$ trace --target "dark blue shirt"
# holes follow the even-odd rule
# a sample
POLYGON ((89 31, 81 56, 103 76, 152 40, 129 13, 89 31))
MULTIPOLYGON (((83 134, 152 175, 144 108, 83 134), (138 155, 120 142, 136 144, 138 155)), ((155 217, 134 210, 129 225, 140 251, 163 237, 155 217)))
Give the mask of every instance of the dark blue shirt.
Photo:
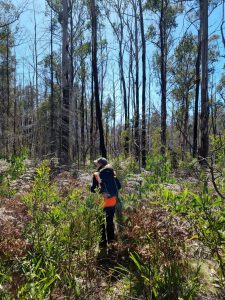
MULTIPOLYGON (((106 193, 110 195, 111 197, 113 196, 117 196, 118 194, 118 190, 121 189, 121 185, 119 180, 118 179, 115 175, 114 171, 111 166, 108 165, 104 167, 98 169, 100 180, 101 178, 100 189, 99 193, 106 193)), ((91 188, 91 192, 95 192, 95 189, 99 187, 99 185, 97 179, 96 180, 95 175, 93 175, 92 185, 91 188)))

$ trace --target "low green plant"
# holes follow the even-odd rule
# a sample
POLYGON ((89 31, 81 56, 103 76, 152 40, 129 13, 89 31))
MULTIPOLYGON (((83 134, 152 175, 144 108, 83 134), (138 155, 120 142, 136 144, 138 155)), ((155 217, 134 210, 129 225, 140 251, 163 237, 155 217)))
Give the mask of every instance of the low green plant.
POLYGON ((123 275, 123 278, 130 282, 130 297, 141 297, 148 300, 157 299, 184 299, 188 300, 195 299, 196 294, 199 290, 200 286, 198 278, 200 269, 199 267, 193 272, 188 265, 178 260, 173 260, 163 265, 160 261, 160 253, 153 253, 153 256, 146 261, 137 253, 135 252, 130 254, 130 258, 133 264, 132 268, 128 268, 121 266, 117 268, 118 272, 123 275))
POLYGON ((225 212, 224 201, 219 197, 210 195, 210 191, 205 190, 199 195, 189 191, 186 189, 180 193, 175 193, 165 188, 161 193, 160 201, 162 201, 164 207, 174 213, 179 214, 186 218, 192 226, 195 237, 202 241, 207 246, 218 265, 217 271, 218 281, 222 291, 224 291, 225 279, 225 229, 225 212))
POLYGON ((118 178, 123 179, 123 180, 127 178, 131 174, 139 173, 140 171, 140 170, 137 159, 134 158, 136 157, 131 156, 127 158, 123 157, 125 156, 119 155, 121 156, 118 156, 114 159, 112 159, 112 164, 117 173, 118 178))
POLYGON ((217 273, 218 275, 218 282, 224 292, 225 280, 225 214, 224 201, 219 197, 214 198, 207 193, 203 193, 202 195, 198 195, 191 193, 192 199, 190 205, 191 209, 188 215, 189 219, 197 233, 199 239, 210 249, 212 257, 217 261, 218 265, 217 273))
POLYGON ((9 172, 9 173, 13 180, 14 179, 18 178, 20 176, 25 173, 26 169, 25 160, 27 157, 26 153, 22 153, 21 155, 13 155, 10 160, 11 166, 9 172))
POLYGON ((37 299, 49 299, 52 290, 54 286, 59 286, 63 293, 74 299, 78 299, 80 295, 86 288, 80 285, 80 279, 83 276, 85 271, 88 275, 92 270, 89 264, 95 256, 96 252, 96 248, 100 239, 100 228, 103 221, 103 213, 101 208, 95 203, 99 195, 88 193, 84 196, 81 190, 74 189, 69 193, 67 197, 63 198, 58 194, 57 189, 50 181, 50 169, 46 160, 37 169, 33 190, 24 199, 32 216, 32 221, 27 228, 26 235, 32 246, 32 250, 25 259, 22 271, 26 279, 24 284, 19 287, 18 295, 27 299, 34 299, 35 292, 37 295, 37 299))
POLYGON ((11 283, 12 281, 12 277, 9 271, 10 268, 5 265, 3 261, 1 262, 0 263, 0 298, 3 300, 9 300, 11 299, 9 294, 6 288, 6 285, 11 283))
POLYGON ((124 203, 126 206, 129 205, 133 205, 135 206, 139 198, 139 197, 138 193, 132 193, 124 195, 124 203))
POLYGON ((15 196, 15 190, 11 187, 10 183, 12 179, 10 176, 11 175, 5 175, 7 176, 3 176, 0 182, 0 195, 4 197, 11 198, 14 194, 15 196))
POLYGON ((219 169, 223 169, 224 167, 225 149, 225 135, 224 134, 220 135, 216 135, 218 136, 210 135, 210 139, 211 151, 213 154, 214 158, 214 162, 219 169))
POLYGON ((37 300, 48 299, 50 295, 51 288, 54 284, 56 280, 61 279, 57 273, 57 269, 54 262, 55 261, 45 260, 42 257, 34 256, 31 252, 28 257, 22 262, 22 266, 23 274, 25 274, 27 280, 24 284, 20 286, 17 293, 17 297, 20 299, 33 299, 37 300))
POLYGON ((157 184, 165 182, 171 182, 172 179, 172 168, 170 159, 166 156, 160 155, 162 154, 150 152, 147 157, 146 171, 147 170, 151 172, 151 176, 148 176, 147 179, 149 184, 154 183, 152 184, 157 184))
POLYGON ((16 179, 20 176, 26 171, 26 167, 24 161, 25 160, 27 156, 24 154, 20 154, 22 155, 16 155, 12 156, 10 160, 1 160, 0 163, 0 167, 1 171, 0 176, 0 195, 6 197, 10 198, 11 197, 15 194, 15 190, 10 186, 11 181, 16 179))

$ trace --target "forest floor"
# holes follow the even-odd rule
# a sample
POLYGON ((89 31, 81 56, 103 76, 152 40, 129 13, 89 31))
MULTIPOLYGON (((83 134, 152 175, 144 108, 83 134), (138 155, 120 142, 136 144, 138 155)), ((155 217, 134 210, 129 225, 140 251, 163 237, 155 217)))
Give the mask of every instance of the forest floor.
MULTIPOLYGON (((163 252, 166 245, 172 237, 176 244, 177 248, 171 255, 172 260, 182 256, 183 246, 185 243, 185 252, 188 253, 188 259, 193 262, 193 267, 196 263, 197 259, 204 257, 202 261, 201 276, 202 284, 209 286, 208 292, 199 294, 198 299, 215 299, 213 283, 215 278, 215 266, 208 253, 207 248, 202 245, 198 240, 194 239, 190 225, 187 221, 176 216, 171 216, 168 211, 153 201, 157 200, 154 192, 146 197, 141 195, 136 206, 129 205, 123 209, 123 224, 119 224, 119 216, 117 216, 117 221, 116 230, 117 238, 116 242, 106 249, 102 249, 98 253, 96 261, 91 264, 90 268, 95 268, 95 274, 88 284, 89 294, 86 299, 120 299, 122 286, 120 281, 118 280, 119 276, 115 271, 115 267, 120 265, 126 268, 130 265, 129 252, 137 252, 143 257, 148 256, 151 245, 140 243, 138 242, 146 238, 146 232, 161 238, 162 242, 158 246, 158 250, 163 252)), ((31 191, 35 174, 35 168, 31 165, 27 170, 25 174, 18 179, 10 183, 16 192, 12 198, 0 197, 0 230, 1 234, 0 245, 0 254, 8 253, 19 258, 23 256, 29 249, 29 243, 24 239, 23 234, 25 226, 29 223, 30 219, 27 209, 22 199, 25 194, 31 191)), ((91 176, 89 173, 81 172, 74 177, 69 171, 63 171, 53 177, 52 181, 56 184, 61 195, 66 195, 68 191, 74 188, 82 189, 85 192, 90 184, 91 176)), ((123 195, 134 193, 137 191, 137 187, 141 185, 141 180, 140 175, 136 174, 129 177, 123 184, 123 195)), ((182 179, 179 183, 173 184, 169 183, 164 185, 169 189, 175 192, 179 192, 183 190, 182 179)), ((13 274, 13 279, 8 288, 12 292, 21 281, 19 274, 13 274)), ((51 299, 64 299, 57 289, 51 294, 51 299)), ((184 180, 194 181, 194 178, 189 178, 184 180)))

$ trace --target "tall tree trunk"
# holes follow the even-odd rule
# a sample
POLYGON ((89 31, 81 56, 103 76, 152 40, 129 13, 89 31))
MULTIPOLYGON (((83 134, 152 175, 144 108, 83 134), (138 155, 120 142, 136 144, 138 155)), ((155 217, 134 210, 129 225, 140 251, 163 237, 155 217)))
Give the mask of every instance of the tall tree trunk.
MULTIPOLYGON (((182 98, 181 109, 180 122, 179 126, 180 134, 180 139, 181 153, 181 157, 182 161, 184 161, 185 155, 185 142, 186 140, 184 135, 185 119, 185 95, 183 92, 182 98)), ((179 124, 179 121, 178 122, 179 124)))
POLYGON ((94 82, 93 75, 93 71, 92 69, 91 80, 91 94, 90 111, 90 160, 93 161, 94 157, 94 139, 93 133, 94 131, 94 82))
POLYGON ((36 15, 36 11, 34 3, 34 1, 33 0, 33 4, 34 20, 34 53, 35 69, 35 95, 36 105, 36 109, 38 109, 38 61, 37 44, 37 28, 36 15))
POLYGON ((119 62, 120 76, 122 85, 123 95, 123 100, 125 119, 125 128, 126 134, 125 132, 124 150, 126 156, 129 152, 129 139, 128 134, 129 124, 127 106, 127 101, 126 84, 124 74, 123 61, 122 44, 122 38, 119 42, 119 62))
POLYGON ((142 0, 139 0, 140 20, 141 37, 142 43, 142 167, 145 168, 146 166, 146 98, 145 100, 146 96, 146 43, 144 31, 143 11, 142 8, 142 0))
POLYGON ((36 10, 34 2, 34 0, 33 1, 33 8, 34 28, 34 68, 35 74, 34 72, 35 88, 35 104, 36 108, 35 121, 36 125, 34 129, 33 141, 32 145, 33 149, 32 150, 32 154, 35 156, 40 154, 41 155, 40 151, 41 147, 38 135, 39 135, 39 128, 40 130, 39 121, 38 110, 39 100, 38 93, 39 95, 38 84, 38 55, 37 46, 38 48, 37 42, 38 44, 37 37, 37 27, 36 14, 36 10))
POLYGON ((151 148, 151 140, 150 136, 151 132, 151 95, 152 97, 151 88, 151 81, 152 75, 151 77, 151 72, 150 61, 149 63, 149 81, 148 92, 149 96, 148 107, 148 133, 149 137, 148 142, 148 147, 149 151, 151 148))
POLYGON ((16 121, 17 115, 17 94, 16 77, 16 63, 15 61, 15 66, 14 83, 14 93, 13 97, 14 95, 13 112, 13 154, 16 155, 16 149, 18 137, 17 136, 17 119, 16 121))
POLYGON ((200 0, 200 12, 201 34, 201 57, 202 73, 201 96, 201 143, 200 154, 202 158, 206 159, 208 155, 209 147, 209 131, 208 127, 209 115, 209 111, 208 88, 208 0, 200 0))
POLYGON ((113 72, 113 149, 115 154, 116 146, 116 91, 115 84, 114 73, 114 69, 113 72))
POLYGON ((183 147, 184 155, 185 155, 187 149, 188 133, 188 128, 189 112, 189 101, 188 97, 189 95, 189 91, 188 88, 185 94, 185 103, 184 116, 184 120, 183 137, 183 141, 184 149, 183 147))
POLYGON ((9 44, 10 32, 8 27, 7 26, 6 41, 6 72, 7 96, 7 101, 6 118, 6 132, 3 133, 6 135, 6 154, 8 157, 9 153, 9 135, 7 131, 9 130, 9 126, 10 110, 10 72, 9 55, 9 49, 10 45, 9 44))
POLYGON ((80 131, 81 135, 81 145, 82 161, 84 165, 85 163, 85 131, 84 133, 85 125, 85 109, 84 105, 85 91, 85 82, 86 78, 85 73, 85 61, 83 57, 81 57, 81 100, 80 105, 81 123, 81 127, 80 131))
POLYGON ((75 160, 79 169, 80 157, 79 159, 80 153, 80 149, 79 144, 80 146, 79 140, 79 136, 78 131, 79 133, 78 114, 78 97, 75 95, 74 90, 74 33, 73 12, 73 3, 69 1, 69 8, 70 14, 69 12, 70 26, 70 51, 69 56, 70 62, 70 66, 69 70, 70 74, 70 101, 71 101, 70 105, 72 108, 72 102, 74 105, 74 113, 75 111, 74 118, 74 142, 72 148, 73 148, 72 155, 72 159, 76 159, 75 160))
POLYGON ((126 83, 124 73, 124 65, 123 52, 122 45, 124 37, 124 30, 123 25, 124 27, 122 15, 120 9, 119 11, 120 25, 120 29, 119 48, 119 64, 121 83, 122 83, 123 95, 124 114, 125 116, 125 133, 124 148, 125 156, 128 155, 129 151, 129 135, 128 137, 129 129, 129 122, 128 111, 127 96, 126 83))
POLYGON ((62 163, 69 163, 70 158, 69 151, 69 124, 70 104, 70 92, 69 69, 69 55, 68 50, 69 52, 68 35, 68 21, 69 17, 68 12, 68 0, 63 0, 62 24, 62 33, 63 37, 62 50, 62 113, 61 136, 61 159, 62 163))
POLYGON ((199 30, 198 37, 198 50, 196 63, 195 68, 195 75, 196 81, 195 94, 194 113, 194 119, 193 138, 193 157, 196 157, 197 155, 198 143, 198 114, 199 98, 200 80, 200 71, 201 53, 201 34, 199 30))
POLYGON ((53 17, 52 8, 51 10, 51 18, 50 41, 50 52, 51 50, 50 59, 50 66, 51 80, 50 89, 51 87, 50 102, 50 151, 52 156, 55 156, 56 154, 56 138, 55 117, 56 119, 55 110, 54 91, 54 79, 53 60, 53 17))
MULTIPOLYGON (((216 98, 214 102, 213 92, 211 95, 211 113, 212 127, 214 138, 216 137, 218 133, 217 130, 217 113, 216 98)), ((213 87, 212 88, 213 90, 213 87)))
POLYGON ((139 160, 140 163, 140 148, 139 129, 139 58, 138 31, 138 23, 137 17, 138 19, 136 7, 137 8, 136 2, 134 3, 133 3, 135 22, 135 63, 136 67, 135 80, 135 98, 136 102, 135 109, 135 119, 134 123, 135 137, 135 154, 136 158, 139 160))
POLYGON ((164 0, 161 0, 160 24, 160 49, 161 55, 160 60, 161 58, 160 65, 161 89, 161 153, 165 155, 166 139, 166 133, 167 125, 166 127, 167 109, 166 101, 167 93, 167 73, 166 62, 167 58, 166 27, 165 29, 166 24, 164 12, 165 9, 164 4, 164 0))
POLYGON ((97 59, 97 18, 96 11, 97 13, 95 0, 91 0, 91 14, 92 34, 92 65, 94 84, 95 101, 96 107, 96 116, 98 124, 99 133, 100 139, 100 151, 102 156, 106 158, 107 154, 104 139, 104 133, 102 121, 102 112, 100 107, 99 92, 98 72, 97 59))

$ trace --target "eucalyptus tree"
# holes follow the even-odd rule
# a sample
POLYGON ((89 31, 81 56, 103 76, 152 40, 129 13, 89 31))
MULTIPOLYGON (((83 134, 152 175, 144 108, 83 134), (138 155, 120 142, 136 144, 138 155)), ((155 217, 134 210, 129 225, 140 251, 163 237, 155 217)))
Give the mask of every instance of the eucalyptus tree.
POLYGON ((220 50, 219 46, 220 36, 216 34, 212 34, 214 35, 209 36, 209 42, 208 40, 209 45, 208 54, 208 65, 209 87, 209 134, 213 134, 215 138, 218 135, 217 124, 218 119, 217 112, 220 106, 219 101, 217 101, 217 90, 216 86, 217 81, 216 77, 217 67, 220 56, 220 50))
POLYGON ((222 1, 222 19, 220 27, 221 35, 224 48, 225 48, 225 38, 224 29, 225 19, 224 15, 225 11, 225 1, 223 0, 222 1))
POLYGON ((62 163, 68 163, 70 160, 70 147, 69 143, 70 139, 70 119, 69 117, 71 97, 70 88, 70 72, 69 49, 69 39, 68 35, 69 17, 69 4, 68 0, 64 0, 60 3, 57 1, 51 0, 47 0, 49 6, 57 13, 59 22, 62 28, 62 103, 60 131, 59 140, 59 148, 58 153, 62 163))
POLYGON ((98 25, 97 13, 98 9, 97 8, 96 2, 95 0, 91 0, 90 3, 91 28, 92 38, 92 68, 93 76, 94 90, 94 94, 96 110, 96 115, 98 126, 99 131, 100 147, 100 152, 103 157, 106 157, 107 155, 104 138, 104 131, 102 121, 102 113, 100 105, 99 90, 98 68, 97 51, 98 51, 97 44, 97 23, 98 25))
POLYGON ((14 0, 14 4, 12 0, 5 1, 7 0, 1 0, 0 3, 0 28, 6 27, 11 25, 17 21, 18 21, 25 8, 28 3, 28 0, 23 2, 23 4, 16 6, 14 0))
POLYGON ((195 67, 195 80, 196 84, 195 89, 195 93, 194 112, 193 133, 193 157, 196 157, 198 152, 198 115, 199 97, 200 83, 201 79, 200 72, 201 52, 201 45, 200 28, 198 31, 198 40, 197 53, 197 57, 195 67))
POLYGON ((138 4, 137 0, 131 0, 134 17, 134 46, 135 52, 134 50, 135 56, 135 101, 134 122, 134 143, 135 155, 138 160, 140 165, 140 142, 139 125, 140 121, 139 102, 139 36, 138 15, 138 4))
POLYGON ((56 102, 56 95, 54 89, 54 33, 56 25, 56 22, 54 16, 53 11, 51 8, 50 15, 50 75, 50 85, 51 89, 50 98, 50 149, 51 155, 52 155, 56 156, 57 150, 57 143, 58 145, 57 136, 57 125, 56 102))
MULTIPOLYGON (((200 4, 200 18, 201 40, 201 74, 201 103, 201 138, 200 155, 203 159, 207 158, 209 150, 209 110, 208 87, 208 0, 199 0, 200 4)), ((202 162, 205 163, 205 161, 202 162)))
MULTIPOLYGON (((224 1, 218 0, 210 0, 208 1, 197 0, 193 1, 190 1, 191 4, 196 6, 190 8, 191 16, 189 21, 191 25, 195 24, 198 34, 198 38, 197 57, 195 71, 195 79, 196 83, 195 88, 195 98, 193 138, 193 154, 194 158, 198 153, 203 159, 203 163, 206 156, 207 158, 209 147, 209 142, 208 138, 209 132, 209 113, 210 105, 209 107, 208 84, 208 79, 210 71, 209 62, 213 62, 215 58, 215 54, 213 48, 209 43, 210 39, 215 39, 208 35, 208 16, 219 6, 224 3, 224 1), (199 98, 199 94, 201 97, 201 107, 200 122, 200 126, 198 126, 199 121, 198 114, 199 98), (200 127, 200 144, 198 147, 198 127, 200 127), (199 92, 201 87, 201 93, 199 92), (207 11, 210 9, 210 12, 207 11)), ((223 28, 223 18, 222 16, 221 28, 223 28)), ((221 31, 222 38, 223 40, 223 34, 221 31)))
POLYGON ((195 37, 192 33, 188 33, 183 36, 181 40, 175 49, 174 54, 174 59, 173 63, 171 67, 172 81, 172 95, 177 101, 179 105, 178 113, 177 118, 177 127, 181 134, 181 139, 180 143, 182 150, 182 156, 183 160, 188 145, 192 145, 188 136, 189 120, 189 112, 190 104, 194 94, 195 78, 195 67, 197 59, 197 51, 198 45, 195 37))
POLYGON ((7 156, 11 155, 13 151, 16 152, 16 139, 15 134, 16 130, 15 126, 16 110, 16 79, 15 75, 16 67, 16 58, 13 53, 13 49, 16 45, 16 41, 18 30, 18 26, 12 26, 20 17, 24 10, 25 6, 27 2, 24 2, 20 7, 15 5, 12 1, 8 0, 8 1, 1 0, 0 3, 0 112, 1 116, 0 121, 0 150, 3 155, 7 156))
POLYGON ((61 16, 62 16, 61 22, 62 28, 62 115, 61 134, 61 138, 60 157, 63 162, 68 163, 70 159, 70 155, 69 151, 70 149, 69 145, 70 137, 70 120, 69 116, 70 110, 70 77, 69 79, 70 74, 69 49, 68 29, 69 15, 69 9, 68 0, 63 0, 61 16))
POLYGON ((155 17, 155 24, 149 26, 149 35, 152 41, 157 48, 157 67, 159 71, 159 75, 161 95, 161 153, 164 154, 167 142, 166 134, 167 128, 167 93, 168 85, 167 87, 168 79, 168 60, 169 52, 171 48, 172 44, 172 34, 177 25, 176 21, 177 13, 181 12, 182 6, 179 2, 171 0, 148 0, 146 4, 146 8, 152 12, 155 17))
MULTIPOLYGON (((90 80, 91 69, 88 65, 88 58, 90 58, 91 50, 91 46, 90 42, 82 39, 79 41, 79 45, 75 49, 75 55, 79 64, 76 69, 75 72, 77 76, 76 81, 79 85, 79 89, 80 101, 78 104, 77 110, 75 112, 75 116, 79 115, 79 119, 80 145, 81 160, 85 165, 86 155, 88 150, 93 143, 91 143, 89 138, 88 131, 87 117, 85 123, 85 115, 87 116, 88 111, 87 105, 88 105, 87 93, 88 83, 90 80), (86 127, 86 132, 85 130, 86 127)), ((93 126, 93 122, 90 122, 89 127, 93 126)))
POLYGON ((88 63, 87 65, 86 60, 90 53, 90 42, 86 35, 88 28, 89 24, 88 13, 87 8, 82 0, 73 0, 69 2, 69 48, 70 70, 70 95, 71 99, 70 112, 70 116, 71 120, 70 125, 70 130, 71 134, 70 137, 72 152, 72 159, 76 161, 77 165, 79 165, 80 160, 84 161, 85 153, 86 153, 85 149, 84 118, 84 109, 85 97, 86 81, 89 79, 87 75, 88 63))
POLYGON ((125 48, 126 42, 125 37, 126 25, 126 19, 125 15, 128 10, 129 6, 129 1, 125 0, 108 0, 104 3, 105 13, 112 28, 118 44, 118 62, 120 79, 122 90, 123 103, 124 115, 124 136, 125 134, 124 143, 124 152, 127 156, 129 152, 129 111, 128 107, 129 105, 128 101, 126 77, 124 67, 125 64, 124 59, 125 48), (113 9, 113 14, 112 12, 113 9), (116 19, 115 17, 116 14, 116 19))
POLYGON ((6 26, 0 29, 0 35, 1 44, 0 51, 0 107, 1 117, 0 124, 0 128, 1 136, 0 134, 1 146, 1 150, 4 155, 9 156, 9 129, 10 121, 11 103, 10 98, 11 100, 11 93, 12 79, 13 69, 12 60, 13 56, 12 55, 12 51, 13 37, 12 32, 9 26, 6 26))
POLYGON ((142 45, 142 132, 141 137, 142 161, 142 167, 146 168, 146 42, 145 35, 144 22, 143 15, 142 0, 139 0, 138 3, 139 4, 140 18, 139 16, 140 22, 141 37, 142 45))

